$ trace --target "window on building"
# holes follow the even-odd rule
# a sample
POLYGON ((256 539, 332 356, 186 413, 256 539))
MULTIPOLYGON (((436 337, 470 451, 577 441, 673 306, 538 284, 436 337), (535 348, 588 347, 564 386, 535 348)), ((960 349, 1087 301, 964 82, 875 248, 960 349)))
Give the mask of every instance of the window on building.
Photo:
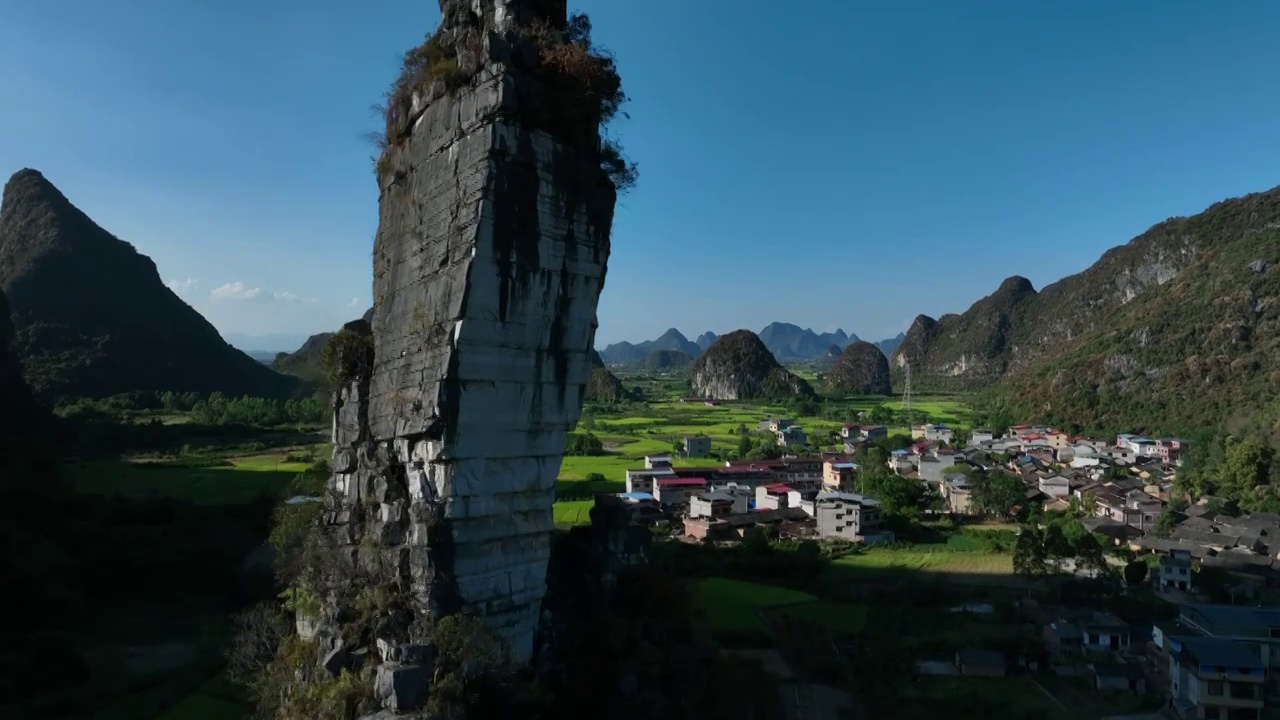
POLYGON ((1211 696, 1221 696, 1224 692, 1224 683, 1221 681, 1208 681, 1206 684, 1206 693, 1211 696))

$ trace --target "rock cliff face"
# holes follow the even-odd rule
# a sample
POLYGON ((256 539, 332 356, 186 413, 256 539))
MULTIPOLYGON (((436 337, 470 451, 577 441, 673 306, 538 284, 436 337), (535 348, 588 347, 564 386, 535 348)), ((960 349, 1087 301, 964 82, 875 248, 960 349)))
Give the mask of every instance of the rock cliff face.
MULTIPOLYGON (((554 489, 569 429, 577 422, 591 370, 590 356, 609 251, 615 187, 602 167, 598 120, 548 126, 543 99, 556 96, 535 68, 540 51, 520 30, 536 24, 544 37, 565 35, 565 3, 524 0, 441 1, 442 27, 418 53, 451 52, 430 65, 449 72, 415 87, 389 111, 388 145, 379 164, 380 222, 374 249, 374 308, 368 364, 355 357, 352 376, 336 397, 329 526, 344 558, 352 558, 357 571, 389 583, 407 596, 407 604, 378 629, 379 695, 388 710, 414 709, 416 694, 396 696, 396 687, 426 682, 430 652, 413 644, 412 625, 461 612, 480 616, 518 663, 532 658, 552 538, 554 489)), ((350 609, 331 600, 317 626, 321 636, 350 609)))
POLYGON ((209 322, 166 287, 150 258, 95 224, 37 170, 25 169, 14 174, 6 184, 0 209, 0 288, 8 297, 15 332, 13 345, 32 387, 43 396, 97 397, 135 390, 221 392, 231 395, 286 396, 298 389, 298 380, 274 372, 227 344, 209 322))
POLYGON ((890 370, 888 361, 880 350, 873 344, 863 341, 858 341, 848 346, 840 355, 826 373, 826 381, 832 390, 838 393, 887 395, 891 393, 890 370))
POLYGON ((755 399, 782 400, 792 396, 811 397, 816 395, 810 385, 781 366, 759 337, 747 330, 739 330, 722 336, 693 363, 691 370, 691 384, 695 394, 706 397, 730 400, 750 400, 755 399))

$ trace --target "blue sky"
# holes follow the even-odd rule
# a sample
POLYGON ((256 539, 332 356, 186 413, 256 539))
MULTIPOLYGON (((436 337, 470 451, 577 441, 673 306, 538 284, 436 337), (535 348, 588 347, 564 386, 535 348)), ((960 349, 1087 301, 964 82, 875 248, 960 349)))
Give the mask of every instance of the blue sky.
MULTIPOLYGON (((1090 265, 1102 252, 1169 216, 1195 213, 1214 201, 1280 184, 1280 93, 1275 92, 1280 3, 1255 0, 1232 2, 1000 2, 812 0, 797 7, 759 0, 581 0, 572 6, 592 14, 597 41, 615 51, 632 101, 616 131, 641 169, 640 186, 619 202, 597 344, 651 338, 672 325, 691 335, 785 321, 877 339, 902 331, 915 315, 960 311, 1014 273, 1040 286, 1090 265)), ((224 333, 308 333, 332 328, 369 306, 377 197, 364 133, 377 125, 369 110, 395 75, 399 55, 435 26, 439 10, 431 0, 187 0, 64 0, 55 4, 0 0, 0 172, 37 167, 99 223, 155 259, 162 276, 224 333)))

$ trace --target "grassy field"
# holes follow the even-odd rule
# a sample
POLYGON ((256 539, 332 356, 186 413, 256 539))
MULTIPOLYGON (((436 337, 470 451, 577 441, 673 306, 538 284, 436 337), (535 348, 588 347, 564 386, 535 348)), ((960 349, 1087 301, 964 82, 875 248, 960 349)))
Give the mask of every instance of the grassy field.
POLYGON ((80 462, 66 465, 67 476, 74 489, 80 492, 103 495, 120 494, 134 496, 154 495, 206 505, 229 505, 245 503, 261 497, 277 498, 283 495, 296 475, 307 469, 307 463, 285 461, 285 452, 228 458, 220 461, 185 462, 181 460, 108 460, 80 462))
POLYGON ((1010 555, 984 552, 954 552, 911 549, 901 550, 882 550, 873 548, 862 554, 843 557, 836 560, 838 564, 853 567, 883 569, 901 569, 921 571, 984 574, 1012 574, 1012 560, 1010 555))
POLYGON ((868 615, 867 607, 861 605, 816 601, 781 607, 777 611, 783 614, 800 619, 821 624, 835 630, 852 633, 861 633, 865 628, 868 615))
POLYGON ((740 581, 724 578, 707 578, 698 583, 695 594, 695 604, 706 616, 714 632, 735 632, 750 633, 763 631, 763 625, 759 612, 764 609, 803 603, 812 603, 816 598, 806 592, 762 584, 740 581))
POLYGON ((1015 716, 1044 718, 1048 720, 1073 720, 1078 716, 1061 707, 1042 692, 1031 679, 1025 677, 995 678, 934 676, 921 678, 916 690, 919 694, 962 705, 970 704, 976 698, 1011 709, 1015 716))

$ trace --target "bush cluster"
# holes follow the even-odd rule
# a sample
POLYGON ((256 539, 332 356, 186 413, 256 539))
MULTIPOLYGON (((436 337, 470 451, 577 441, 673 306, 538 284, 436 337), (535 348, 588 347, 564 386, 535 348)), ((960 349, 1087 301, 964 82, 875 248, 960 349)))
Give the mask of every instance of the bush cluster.
MULTIPOLYGON (((562 30, 543 20, 518 28, 508 39, 531 43, 538 53, 531 73, 542 82, 545 94, 542 113, 531 121, 549 132, 571 140, 585 135, 593 137, 618 115, 627 98, 613 57, 591 42, 591 22, 586 14, 571 15, 562 30)), ((438 81, 450 92, 468 83, 482 66, 483 42, 478 28, 449 28, 441 27, 404 55, 400 73, 388 93, 384 109, 385 133, 374 140, 379 150, 375 171, 382 177, 392 169, 388 146, 394 146, 406 140, 414 94, 423 95, 438 81)), ((620 192, 633 188, 638 178, 637 166, 626 158, 617 140, 606 138, 600 143, 599 165, 620 192)))

